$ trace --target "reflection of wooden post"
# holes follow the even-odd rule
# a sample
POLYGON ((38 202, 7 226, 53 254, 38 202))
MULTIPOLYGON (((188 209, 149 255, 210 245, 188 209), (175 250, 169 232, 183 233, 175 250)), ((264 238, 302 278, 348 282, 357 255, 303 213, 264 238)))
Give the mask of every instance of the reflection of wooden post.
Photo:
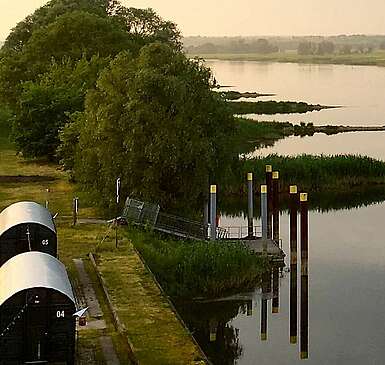
POLYGON ((273 240, 277 242, 279 241, 279 172, 275 170, 272 174, 272 193, 273 197, 272 199, 273 231, 273 240))
POLYGON ((261 332, 260 336, 262 341, 266 341, 267 339, 267 318, 267 303, 268 301, 266 297, 268 292, 270 292, 271 288, 271 273, 270 271, 266 271, 262 276, 262 287, 261 308, 261 332))
POLYGON ((248 194, 248 237, 251 238, 254 236, 253 227, 253 174, 248 172, 247 176, 248 194))
POLYGON ((272 309, 272 313, 278 313, 279 311, 279 268, 276 264, 273 268, 272 273, 273 271, 273 290, 272 309))
POLYGON ((272 224, 271 220, 272 208, 272 166, 267 164, 265 168, 266 172, 266 181, 267 191, 268 207, 267 211, 268 223, 268 239, 272 238, 272 224))
POLYGON ((301 302, 300 310, 301 314, 300 319, 300 332, 301 336, 300 341, 300 359, 308 359, 308 197, 306 193, 301 193, 300 196, 301 227, 301 297, 300 304, 301 302))
POLYGON ((292 263, 290 266, 290 343, 292 344, 296 344, 297 342, 297 264, 292 263))

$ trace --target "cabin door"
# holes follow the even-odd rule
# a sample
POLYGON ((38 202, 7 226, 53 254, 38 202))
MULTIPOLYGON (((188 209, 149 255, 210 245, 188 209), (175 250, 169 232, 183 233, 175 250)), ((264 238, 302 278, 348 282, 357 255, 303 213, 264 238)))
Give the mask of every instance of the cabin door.
POLYGON ((38 289, 33 289, 28 294, 28 303, 26 313, 26 321, 25 323, 26 329, 24 338, 26 353, 25 362, 43 362, 48 360, 48 332, 49 328, 48 317, 48 310, 46 292, 38 289))

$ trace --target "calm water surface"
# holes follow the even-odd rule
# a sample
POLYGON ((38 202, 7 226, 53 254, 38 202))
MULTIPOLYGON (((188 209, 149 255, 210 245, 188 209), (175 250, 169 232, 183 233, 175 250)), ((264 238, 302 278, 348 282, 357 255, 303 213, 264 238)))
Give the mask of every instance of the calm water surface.
MULTIPOLYGON (((245 61, 208 61, 207 65, 212 68, 219 83, 223 85, 231 85, 233 90, 276 93, 276 97, 259 98, 255 100, 279 100, 304 101, 311 103, 329 105, 343 105, 343 108, 317 111, 304 114, 276 115, 250 115, 246 117, 261 120, 289 121, 294 123, 305 122, 313 122, 317 125, 385 125, 385 67, 333 65, 312 65, 281 63, 264 63, 245 61)), ((349 153, 366 155, 380 159, 385 160, 385 132, 356 132, 329 136, 322 134, 316 134, 311 137, 292 137, 279 141, 272 147, 256 151, 248 157, 263 156, 272 153, 288 155, 296 155, 304 153, 313 154, 336 154, 349 153)))
POLYGON ((364 155, 385 161, 385 132, 352 132, 334 135, 316 134, 312 136, 301 137, 297 136, 292 136, 278 141, 271 147, 258 149, 246 156, 250 158, 260 156, 266 156, 270 154, 274 154, 294 156, 305 153, 314 155, 325 154, 331 155, 349 153, 359 155, 364 155))
POLYGON ((343 106, 343 108, 325 110, 303 114, 250 115, 249 116, 258 120, 269 120, 288 121, 296 123, 301 121, 312 122, 317 125, 333 124, 338 125, 385 125, 385 67, 334 65, 318 65, 283 63, 266 63, 246 61, 221 61, 213 60, 206 63, 214 72, 216 78, 220 84, 234 86, 230 89, 241 91, 254 91, 264 93, 275 93, 276 97, 258 98, 258 100, 304 101, 313 104, 318 104, 334 106, 343 106))
MULTIPOLYGON (((309 364, 384 364, 385 354, 385 313, 383 309, 385 305, 385 226, 383 222, 385 202, 357 209, 332 211, 325 213, 311 211, 309 217, 310 232, 309 237, 309 313, 308 342, 309 364)), ((300 358, 300 300, 301 286, 299 276, 297 283, 297 344, 290 343, 290 326, 289 303, 290 273, 285 268, 279 280, 279 313, 272 313, 272 299, 264 294, 258 289, 239 298, 220 302, 200 304, 189 308, 190 315, 187 319, 196 336, 215 364, 298 364, 304 362, 300 358), (261 339, 261 309, 263 298, 267 299, 267 340, 261 339)), ((286 260, 289 265, 288 228, 288 214, 281 214, 281 236, 283 240, 283 247, 288 256, 286 260)), ((247 225, 246 220, 242 217, 222 217, 221 225, 247 225)))
MULTIPOLYGON (((302 306, 308 308, 308 325, 303 327, 308 333, 308 360, 300 360, 300 339, 306 339, 306 331, 301 335, 301 292, 300 263, 297 268, 298 276, 294 276, 289 264, 290 256, 289 246, 288 213, 281 213, 281 236, 284 250, 287 254, 286 265, 279 278, 279 291, 258 288, 253 292, 215 302, 190 304, 187 309, 180 308, 182 315, 205 351, 215 364, 226 365, 240 364, 279 365, 307 363, 319 365, 339 364, 360 365, 364 364, 379 365, 385 364, 385 228, 385 201, 357 208, 323 211, 312 210, 309 215, 309 247, 308 306, 302 306), (297 340, 295 344, 290 342, 290 318, 294 318, 294 312, 298 317, 291 322, 291 328, 297 328, 297 340), (296 290, 290 297, 290 288, 296 285, 296 290), (273 300, 275 308, 279 304, 278 313, 273 313, 273 300), (264 329, 265 325, 267 329, 265 340, 264 329)), ((331 105, 344 105, 344 108, 296 115, 257 116, 261 120, 312 121, 317 124, 372 125, 385 125, 385 68, 358 66, 308 65, 247 62, 211 61, 207 64, 213 68, 216 77, 221 84, 232 85, 234 90, 277 93, 276 97, 266 99, 301 101, 331 105)), ((277 142, 274 147, 257 150, 248 157, 273 153, 285 155, 295 155, 303 153, 322 154, 352 153, 366 155, 385 160, 384 132, 361 132, 328 136, 320 134, 310 137, 291 137, 277 142)), ((221 218, 221 226, 248 226, 243 213, 235 216, 226 215, 221 218)), ((384 200, 357 194, 351 199, 358 202, 384 200)), ((337 197, 325 200, 325 207, 337 201, 337 197)), ((261 224, 256 218, 255 225, 261 224)))

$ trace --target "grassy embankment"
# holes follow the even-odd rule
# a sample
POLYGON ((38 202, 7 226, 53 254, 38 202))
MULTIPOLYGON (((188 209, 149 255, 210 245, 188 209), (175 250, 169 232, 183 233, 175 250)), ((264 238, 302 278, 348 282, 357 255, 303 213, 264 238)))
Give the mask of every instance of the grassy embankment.
POLYGON ((330 106, 316 105, 308 104, 304 102, 276 101, 260 101, 256 102, 238 101, 236 102, 230 101, 227 102, 231 109, 234 114, 266 114, 270 115, 277 114, 302 113, 305 113, 313 111, 319 111, 323 109, 330 109, 335 107, 330 106))
POLYGON ((197 56, 207 60, 215 59, 220 60, 249 61, 269 62, 292 63, 319 64, 333 64, 356 65, 385 66, 385 51, 377 51, 366 54, 355 53, 346 55, 342 54, 330 55, 300 55, 293 51, 291 52, 264 54, 247 54, 223 53, 201 54, 189 54, 188 57, 193 57, 197 56))
MULTIPOLYGON (((84 364, 104 363, 99 337, 106 334, 112 337, 118 355, 122 364, 129 364, 128 350, 122 338, 114 328, 110 313, 87 254, 94 251, 106 232, 106 226, 91 224, 80 224, 75 227, 71 227, 71 210, 72 198, 75 194, 80 196, 81 206, 80 217, 98 217, 98 212, 87 204, 86 199, 76 190, 76 186, 69 183, 66 175, 57 169, 56 165, 34 160, 24 160, 17 156, 7 137, 8 131, 0 127, 0 210, 15 202, 23 200, 32 200, 43 204, 46 198, 46 188, 49 188, 49 204, 51 212, 60 212, 56 220, 59 240, 59 259, 65 264, 74 283, 78 283, 76 268, 72 260, 76 258, 83 258, 86 268, 95 284, 97 295, 102 307, 107 325, 107 329, 102 331, 92 330, 79 331, 79 339, 80 353, 93 352, 95 357, 91 362, 80 362, 84 364)), ((108 278, 113 280, 108 281, 113 299, 118 307, 128 314, 122 318, 127 329, 127 335, 131 338, 135 348, 139 350, 139 360, 143 359, 143 364, 191 364, 195 358, 201 357, 199 351, 187 333, 176 319, 162 295, 155 290, 156 286, 146 269, 139 264, 140 260, 135 251, 127 249, 122 256, 115 252, 100 254, 100 259, 112 273, 108 278), (122 283, 114 280, 125 273, 124 269, 132 268, 131 262, 136 262, 137 266, 128 275, 122 283), (147 332, 135 333, 136 329, 144 327, 147 332)), ((103 245, 113 245, 112 239, 107 239, 103 245)), ((121 243, 128 248, 130 243, 126 239, 121 243)))
POLYGON ((243 189, 239 189, 240 182, 244 182, 247 172, 254 171, 256 178, 256 183, 259 184, 263 182, 264 178, 265 164, 271 164, 274 170, 280 171, 280 177, 281 191, 288 191, 289 184, 297 184, 302 191, 307 191, 312 193, 347 192, 357 189, 363 191, 367 188, 371 188, 375 186, 385 186, 385 162, 380 161, 367 157, 350 155, 322 156, 303 155, 295 157, 286 157, 273 155, 262 158, 256 158, 242 161, 238 177, 234 181, 233 188, 228 188, 227 192, 237 194, 247 189, 243 185, 243 189))
POLYGON ((311 136, 317 133, 323 133, 329 135, 352 132, 373 131, 385 131, 385 127, 379 126, 370 127, 364 126, 338 126, 332 125, 316 126, 312 123, 305 123, 295 124, 288 122, 277 122, 273 121, 269 122, 263 122, 245 118, 237 117, 236 122, 237 133, 235 138, 235 142, 239 152, 243 154, 253 151, 257 148, 271 146, 280 139, 294 135, 295 136, 311 136))

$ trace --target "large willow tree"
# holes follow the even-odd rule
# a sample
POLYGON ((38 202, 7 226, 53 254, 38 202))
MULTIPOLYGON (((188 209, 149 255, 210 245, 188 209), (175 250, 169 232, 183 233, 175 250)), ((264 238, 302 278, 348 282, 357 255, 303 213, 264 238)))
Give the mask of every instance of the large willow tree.
MULTIPOLYGON (((123 195, 129 195, 159 203, 165 208, 190 210, 201 206, 208 187, 208 178, 218 181, 226 174, 233 156, 231 145, 231 138, 234 132, 234 123, 233 118, 224 101, 212 89, 212 78, 209 70, 196 60, 189 60, 180 52, 164 44, 154 43, 142 48, 139 57, 134 58, 128 53, 122 53, 102 72, 95 90, 89 92, 86 101, 85 111, 78 120, 67 128, 73 132, 80 131, 79 142, 76 149, 75 176, 80 183, 107 205, 114 199, 115 178, 120 177, 122 182, 123 195)), ((64 132, 64 146, 67 138, 69 147, 73 146, 73 134, 64 132)))
POLYGON ((99 65, 103 66, 103 59, 108 60, 125 50, 137 55, 143 46, 155 41, 165 42, 175 49, 181 49, 180 35, 174 23, 161 19, 152 9, 136 9, 123 7, 118 0, 51 0, 21 22, 12 30, 0 52, 0 103, 8 106, 14 116, 13 134, 18 150, 28 157, 47 157, 54 160, 58 141, 58 132, 68 121, 72 113, 82 111, 84 107, 84 85, 94 87, 86 73, 75 75, 79 78, 74 82, 69 69, 78 70, 77 62, 89 62, 96 57, 100 59, 99 65), (66 78, 60 77, 56 81, 52 76, 61 74, 56 69, 62 65, 66 78))

